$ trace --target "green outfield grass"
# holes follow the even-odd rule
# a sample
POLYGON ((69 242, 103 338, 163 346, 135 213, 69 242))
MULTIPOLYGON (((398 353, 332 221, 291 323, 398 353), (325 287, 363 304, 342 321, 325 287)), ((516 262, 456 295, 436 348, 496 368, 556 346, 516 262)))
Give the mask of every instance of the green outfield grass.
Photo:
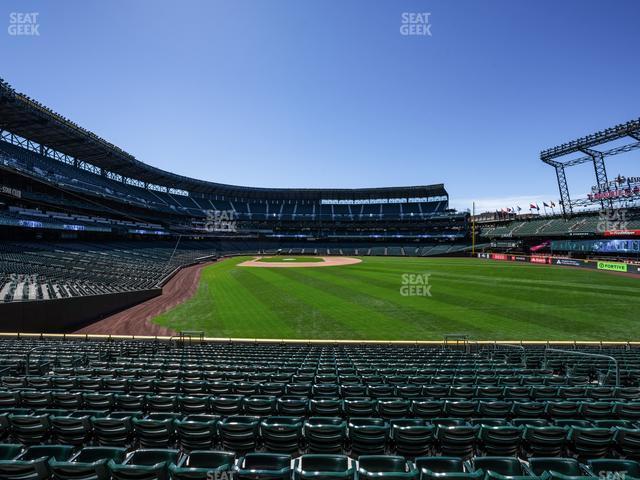
POLYGON ((236 266, 252 257, 240 257, 222 261, 204 269, 198 291, 192 299, 155 319, 157 323, 175 330, 204 330, 207 336, 222 337, 302 339, 439 340, 447 333, 465 333, 478 340, 639 340, 638 317, 640 310, 640 279, 598 272, 567 268, 472 259, 364 257, 362 263, 347 266, 316 268, 253 268, 236 266), (413 284, 402 291, 416 296, 402 296, 401 289, 407 280, 413 284), (421 274, 430 274, 427 286, 421 274))
POLYGON ((264 263, 276 263, 283 262, 281 263, 312 262, 324 262, 323 258, 319 257, 311 257, 289 256, 283 256, 265 257, 258 260, 259 262, 264 263))

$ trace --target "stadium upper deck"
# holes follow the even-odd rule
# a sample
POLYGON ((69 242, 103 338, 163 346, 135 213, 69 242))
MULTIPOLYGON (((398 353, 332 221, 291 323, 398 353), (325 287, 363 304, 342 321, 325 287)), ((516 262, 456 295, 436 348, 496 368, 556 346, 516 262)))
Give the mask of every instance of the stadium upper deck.
MULTIPOLYGON (((131 155, 13 89, 7 83, 0 83, 0 169, 4 196, 13 208, 10 214, 24 216, 24 208, 69 211, 91 218, 99 218, 101 223, 127 220, 135 233, 157 233, 162 230, 184 233, 204 233, 213 212, 223 212, 223 221, 232 221, 244 231, 296 236, 301 229, 315 229, 314 235, 322 237, 343 237, 357 230, 359 239, 388 229, 401 231, 403 237, 462 239, 466 236, 466 215, 449 211, 447 192, 442 184, 417 186, 351 189, 316 189, 260 188, 220 184, 186 177, 161 170, 141 162, 131 155), (126 206, 127 218, 117 215, 126 206)), ((8 219, 5 224, 24 227, 8 219)), ((22 218, 27 224, 34 219, 22 218)))

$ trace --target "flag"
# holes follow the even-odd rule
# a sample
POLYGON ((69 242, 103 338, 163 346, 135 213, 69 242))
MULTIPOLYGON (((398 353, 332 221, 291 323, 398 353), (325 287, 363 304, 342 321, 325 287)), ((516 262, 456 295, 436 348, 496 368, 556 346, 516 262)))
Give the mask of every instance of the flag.
POLYGON ((556 205, 552 200, 551 202, 551 208, 557 207, 556 206, 556 205))
POLYGON ((520 206, 517 206, 517 211, 520 212, 522 210, 520 206))
POLYGON ((550 207, 550 205, 549 205, 545 202, 543 202, 544 207, 550 207))
POLYGON ((530 210, 533 209, 537 209, 539 210, 538 206, 535 204, 531 203, 530 206, 530 210))

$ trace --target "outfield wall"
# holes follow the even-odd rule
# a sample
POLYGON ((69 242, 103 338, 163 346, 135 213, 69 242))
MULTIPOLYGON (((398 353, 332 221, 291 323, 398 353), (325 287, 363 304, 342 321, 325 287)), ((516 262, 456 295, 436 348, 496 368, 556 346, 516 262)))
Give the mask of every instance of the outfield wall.
POLYGON ((587 269, 640 275, 640 265, 629 264, 622 262, 586 260, 562 257, 532 256, 497 253, 478 253, 477 257, 483 259, 541 264, 587 269))

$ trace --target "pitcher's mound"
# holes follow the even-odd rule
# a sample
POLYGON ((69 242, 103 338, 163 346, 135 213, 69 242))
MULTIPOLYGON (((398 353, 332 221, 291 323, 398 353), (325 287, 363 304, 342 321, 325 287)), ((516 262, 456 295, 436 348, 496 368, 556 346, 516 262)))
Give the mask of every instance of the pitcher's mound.
POLYGON ((238 266, 247 267, 285 268, 318 267, 341 266, 354 264, 362 262, 361 259, 349 257, 315 257, 313 261, 296 261, 295 258, 288 257, 283 260, 282 257, 259 256, 251 260, 240 263, 238 266), (269 261, 272 257, 274 261, 269 261))

